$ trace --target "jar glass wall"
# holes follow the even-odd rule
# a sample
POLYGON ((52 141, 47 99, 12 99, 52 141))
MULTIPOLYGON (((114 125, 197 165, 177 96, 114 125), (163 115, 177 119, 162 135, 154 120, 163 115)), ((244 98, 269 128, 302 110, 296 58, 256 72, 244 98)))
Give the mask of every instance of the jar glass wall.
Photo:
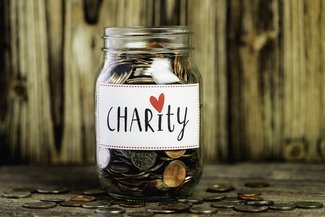
POLYGON ((96 131, 97 169, 101 185, 112 196, 116 198, 130 200, 160 201, 190 195, 199 181, 202 173, 202 166, 200 134, 201 129, 200 120, 201 99, 200 94, 200 75, 195 65, 191 59, 191 37, 192 33, 190 27, 178 27, 152 28, 106 28, 104 35, 104 63, 96 83, 96 131))

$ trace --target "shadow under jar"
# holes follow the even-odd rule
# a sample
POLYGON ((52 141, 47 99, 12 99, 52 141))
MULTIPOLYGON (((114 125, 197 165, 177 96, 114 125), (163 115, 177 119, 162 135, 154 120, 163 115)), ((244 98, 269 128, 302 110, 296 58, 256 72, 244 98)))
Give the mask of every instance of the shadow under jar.
POLYGON ((190 56, 192 49, 190 41, 192 33, 190 28, 182 26, 175 27, 135 28, 104 28, 104 62, 96 84, 96 149, 97 169, 101 185, 112 197, 132 201, 162 201, 192 194, 194 188, 199 182, 202 172, 202 163, 200 146, 200 114, 201 101, 200 92, 200 75, 190 56))

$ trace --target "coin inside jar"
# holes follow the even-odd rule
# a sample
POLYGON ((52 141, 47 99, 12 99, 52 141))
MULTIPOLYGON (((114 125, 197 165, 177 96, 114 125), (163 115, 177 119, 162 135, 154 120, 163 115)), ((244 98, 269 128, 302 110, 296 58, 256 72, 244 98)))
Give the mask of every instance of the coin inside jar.
POLYGON ((185 179, 186 175, 186 167, 183 162, 178 160, 175 160, 173 161, 167 165, 163 173, 163 180, 165 184, 169 187, 177 187, 182 184, 185 179))
POLYGON ((165 154, 172 159, 176 159, 181 157, 185 154, 186 150, 174 150, 170 151, 165 151, 165 154))
POLYGON ((132 151, 131 156, 131 160, 134 166, 136 167, 141 171, 147 170, 148 169, 154 166, 156 161, 157 156, 156 152, 152 151, 132 151))

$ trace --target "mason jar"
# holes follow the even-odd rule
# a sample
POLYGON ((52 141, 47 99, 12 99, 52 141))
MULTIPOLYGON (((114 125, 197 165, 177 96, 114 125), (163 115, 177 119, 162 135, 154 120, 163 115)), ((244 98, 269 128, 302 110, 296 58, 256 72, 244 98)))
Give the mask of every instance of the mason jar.
POLYGON ((114 198, 132 201, 162 201, 190 195, 199 182, 203 168, 202 164, 200 135, 201 129, 200 118, 201 114, 200 75, 191 58, 192 47, 191 42, 192 31, 189 27, 181 26, 163 27, 146 28, 142 27, 120 28, 104 28, 104 59, 101 70, 96 83, 96 157, 98 174, 102 187, 114 198))

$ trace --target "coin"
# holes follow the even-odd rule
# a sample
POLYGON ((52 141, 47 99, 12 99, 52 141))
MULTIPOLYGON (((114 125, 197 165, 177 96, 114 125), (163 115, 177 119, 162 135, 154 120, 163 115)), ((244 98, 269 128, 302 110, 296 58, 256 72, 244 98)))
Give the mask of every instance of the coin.
POLYGON ((259 196, 249 196, 239 195, 238 198, 246 201, 260 201, 264 200, 263 197, 259 196))
POLYGON ((311 201, 300 201, 302 202, 297 202, 296 205, 297 208, 308 209, 315 209, 322 208, 323 206, 323 204, 319 202, 311 201))
POLYGON ((178 197, 177 200, 179 202, 186 203, 199 204, 203 203, 203 199, 199 197, 191 196, 189 197, 178 197))
POLYGON ((170 209, 164 209, 160 207, 150 207, 152 208, 148 208, 147 211, 150 212, 160 214, 167 214, 174 213, 177 211, 170 209))
POLYGON ((251 197, 259 196, 262 194, 259 192, 238 192, 237 194, 238 196, 251 197))
POLYGON ((189 208, 193 205, 190 203, 174 202, 169 202, 171 203, 166 203, 161 206, 162 209, 165 209, 170 210, 168 209, 174 210, 178 212, 182 211, 186 211, 190 209, 189 208))
POLYGON ((226 201, 238 203, 242 203, 245 201, 243 200, 242 200, 237 197, 230 196, 232 197, 226 197, 224 200, 226 201))
POLYGON ((85 205, 85 202, 77 201, 65 201, 61 203, 60 202, 60 206, 67 207, 81 207, 84 203, 85 205))
POLYGON ((92 196, 82 195, 75 195, 77 196, 72 196, 70 199, 70 201, 75 201, 86 202, 90 202, 96 200, 96 197, 92 196))
POLYGON ((283 211, 287 211, 294 210, 296 207, 297 206, 293 203, 275 203, 277 204, 270 205, 269 208, 273 210, 283 211))
POLYGON ((29 203, 24 203, 22 206, 26 208, 37 209, 44 209, 53 208, 57 206, 57 204, 53 202, 27 202, 29 203))
POLYGON ((88 195, 104 195, 108 193, 104 190, 102 189, 88 189, 84 191, 83 190, 83 194, 88 195))
POLYGON ((211 205, 212 207, 217 208, 232 208, 237 205, 239 204, 239 203, 231 201, 218 201, 220 202, 212 203, 211 205))
POLYGON ((216 184, 207 188, 207 192, 216 193, 222 193, 232 191, 236 189, 234 187, 230 185, 220 184, 216 184))
POLYGON ((157 156, 156 152, 152 151, 132 151, 131 156, 131 160, 134 166, 138 168, 141 171, 143 171, 153 167, 156 161, 157 156))
POLYGON ((132 65, 127 63, 123 63, 116 66, 112 71, 112 73, 113 73, 108 82, 110 83, 119 84, 125 83, 125 81, 129 78, 132 73, 133 69, 133 67, 132 65))
POLYGON ((83 208, 92 209, 99 208, 103 208, 111 206, 111 204, 107 202, 99 201, 94 201, 92 202, 88 202, 82 205, 83 208))
POLYGON ((130 212, 129 211, 128 216, 135 217, 150 217, 154 216, 154 213, 152 212, 146 211, 146 210, 144 211, 140 211, 130 212))
POLYGON ((103 208, 99 208, 95 210, 95 212, 100 213, 116 214, 120 214, 125 213, 125 209, 116 207, 107 207, 103 208))
POLYGON ((68 192, 69 190, 68 188, 60 187, 44 187, 40 188, 36 189, 36 190, 38 193, 49 194, 60 194, 68 192))
POLYGON ((163 174, 163 180, 165 184, 169 187, 173 187, 171 188, 177 187, 181 185, 185 179, 186 175, 186 167, 183 162, 178 160, 174 160, 166 166, 164 171, 163 174))
POLYGON ((257 206, 266 206, 273 205, 274 203, 274 201, 268 200, 263 200, 259 201, 246 201, 245 203, 246 205, 257 206))
POLYGON ((192 213, 201 214, 213 214, 218 212, 218 209, 212 207, 198 206, 194 206, 190 208, 190 212, 192 213))
POLYGON ((158 195, 162 195, 162 194, 170 189, 162 180, 158 179, 156 180, 150 181, 145 184, 142 191, 144 195, 152 195, 150 196, 158 195))
POLYGON ((226 195, 215 195, 211 196, 208 196, 203 198, 204 201, 212 202, 222 200, 226 198, 226 195))
POLYGON ((142 202, 130 202, 125 201, 118 203, 119 206, 127 208, 138 208, 145 207, 146 205, 146 203, 142 202))
POLYGON ((64 199, 56 198, 45 198, 47 199, 42 199, 39 201, 45 202, 49 202, 60 203, 66 201, 64 199))
POLYGON ((165 154, 172 159, 176 159, 181 157, 181 156, 185 154, 186 150, 174 150, 172 151, 165 151, 165 154))
POLYGON ((263 182, 249 182, 245 183, 246 188, 247 187, 256 188, 260 188, 269 187, 270 185, 269 183, 263 182))
POLYGON ((27 191, 9 191, 11 192, 6 192, 2 194, 3 197, 8 198, 15 199, 22 198, 26 198, 31 196, 32 195, 31 192, 27 191))
POLYGON ((237 211, 244 212, 263 212, 268 210, 268 207, 266 206, 258 206, 258 207, 246 205, 235 205, 233 209, 237 211))

